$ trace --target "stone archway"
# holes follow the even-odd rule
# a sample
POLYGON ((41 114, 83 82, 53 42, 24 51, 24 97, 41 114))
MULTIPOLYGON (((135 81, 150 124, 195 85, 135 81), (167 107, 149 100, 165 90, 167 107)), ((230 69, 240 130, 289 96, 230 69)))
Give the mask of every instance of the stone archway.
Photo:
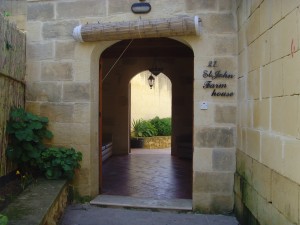
MULTIPOLYGON (((168 75, 173 85, 173 98, 172 102, 173 122, 174 145, 177 137, 186 138, 192 142, 193 124, 193 53, 191 49, 177 41, 165 38, 159 38, 155 39, 145 39, 135 40, 124 54, 115 67, 103 83, 103 102, 105 105, 105 99, 109 99, 107 106, 107 110, 103 112, 103 133, 113 133, 113 137, 117 144, 114 150, 114 154, 128 154, 128 129, 129 125, 128 116, 129 109, 128 100, 128 85, 132 77, 139 72, 149 68, 153 62, 153 58, 158 57, 161 59, 161 64, 164 68, 164 73, 168 75)), ((103 74, 107 74, 113 64, 123 50, 127 46, 129 41, 121 41, 107 49, 102 53, 101 58, 103 62, 103 74)), ((180 154, 176 151, 176 146, 172 146, 172 154, 176 155, 180 154)))
POLYGON ((171 39, 163 38, 155 38, 151 39, 144 39, 134 40, 118 62, 115 63, 119 56, 131 41, 121 41, 108 48, 101 54, 102 74, 105 78, 101 90, 103 102, 102 121, 102 131, 105 136, 111 136, 113 140, 113 154, 117 155, 128 154, 129 150, 129 126, 130 128, 129 113, 130 107, 128 86, 130 81, 134 75, 141 71, 146 70, 152 65, 154 57, 159 57, 160 61, 160 65, 164 67, 164 73, 168 76, 172 83, 172 122, 173 126, 172 139, 172 155, 176 156, 192 158, 193 146, 193 84, 194 70, 193 66, 194 58, 193 52, 190 48, 179 42, 171 39), (115 65, 113 69, 111 65, 115 65))

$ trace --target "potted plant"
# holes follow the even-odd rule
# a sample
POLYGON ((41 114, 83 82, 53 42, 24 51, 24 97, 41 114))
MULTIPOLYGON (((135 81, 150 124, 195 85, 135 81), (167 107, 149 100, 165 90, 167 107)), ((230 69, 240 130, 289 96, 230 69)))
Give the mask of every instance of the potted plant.
POLYGON ((142 137, 151 137, 156 135, 157 131, 155 127, 148 121, 146 121, 142 119, 137 119, 139 120, 133 120, 132 127, 131 137, 130 144, 131 148, 143 148, 144 144, 144 138, 142 137))

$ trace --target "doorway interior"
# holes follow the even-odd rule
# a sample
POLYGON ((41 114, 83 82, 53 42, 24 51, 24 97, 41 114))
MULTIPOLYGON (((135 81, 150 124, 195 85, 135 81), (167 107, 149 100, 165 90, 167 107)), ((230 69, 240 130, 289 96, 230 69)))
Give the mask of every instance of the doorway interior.
MULTIPOLYGON (((183 186, 183 182, 188 182, 190 186, 189 194, 181 198, 191 197, 192 177, 193 131, 193 95, 194 65, 193 67, 194 58, 193 51, 187 46, 178 41, 167 38, 152 38, 150 39, 124 40, 117 43, 106 49, 102 54, 100 58, 100 73, 103 81, 100 85, 100 130, 101 140, 106 141, 110 139, 113 144, 112 151, 113 158, 119 159, 113 165, 108 166, 110 159, 106 162, 100 162, 100 180, 101 192, 108 192, 114 188, 110 187, 109 190, 103 188, 105 183, 112 179, 118 180, 116 185, 123 188, 123 190, 130 189, 126 182, 133 180, 142 180, 147 177, 147 171, 131 173, 133 167, 123 168, 124 164, 131 165, 149 165, 148 172, 153 174, 157 172, 151 171, 152 166, 158 167, 162 166, 170 173, 166 177, 156 174, 155 179, 151 178, 147 186, 154 184, 167 184, 171 179, 170 186, 161 186, 164 190, 158 191, 159 187, 154 187, 153 192, 166 194, 160 194, 160 198, 167 197, 167 193, 171 191, 180 192, 178 187, 183 186), (172 83, 172 135, 171 156, 167 159, 163 160, 164 154, 159 157, 162 161, 153 159, 155 154, 146 157, 145 154, 130 155, 130 144, 129 140, 130 134, 130 96, 129 85, 130 81, 135 75, 141 71, 148 70, 153 63, 153 60, 158 57, 160 60, 160 64, 164 69, 164 74, 167 74, 172 83), (186 173, 179 165, 179 160, 190 169, 190 181, 183 181, 183 177, 187 177, 186 173), (120 170, 113 171, 115 167, 119 167, 120 170), (107 171, 112 171, 107 178, 107 171)), ((130 196, 136 194, 135 188, 131 188, 130 196)), ((146 193, 144 197, 153 196, 146 193)), ((137 187, 143 187, 140 183, 137 187)), ((125 194, 120 192, 120 195, 125 194)))

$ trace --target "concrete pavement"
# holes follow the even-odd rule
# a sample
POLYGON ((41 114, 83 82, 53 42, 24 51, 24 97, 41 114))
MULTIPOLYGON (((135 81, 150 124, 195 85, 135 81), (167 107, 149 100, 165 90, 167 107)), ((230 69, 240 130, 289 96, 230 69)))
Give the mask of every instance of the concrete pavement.
POLYGON ((87 204, 77 204, 68 206, 65 212, 60 221, 59 225, 238 225, 236 218, 231 216, 215 215, 208 215, 189 213, 163 212, 159 212, 136 210, 131 209, 109 208, 102 208, 94 206, 87 204))

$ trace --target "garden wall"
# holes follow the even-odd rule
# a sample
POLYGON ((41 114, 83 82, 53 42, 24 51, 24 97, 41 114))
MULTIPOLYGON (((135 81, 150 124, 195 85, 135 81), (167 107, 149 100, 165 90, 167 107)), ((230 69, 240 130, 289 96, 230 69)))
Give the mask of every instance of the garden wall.
POLYGON ((4 16, 0 14, 0 85, 0 177, 5 175, 9 173, 12 169, 12 165, 7 162, 5 154, 5 150, 7 145, 7 139, 5 133, 5 128, 9 115, 10 108, 14 106, 24 106, 25 100, 25 84, 24 82, 26 70, 26 58, 25 54, 26 42, 25 34, 17 29, 16 26, 9 22, 4 16))

